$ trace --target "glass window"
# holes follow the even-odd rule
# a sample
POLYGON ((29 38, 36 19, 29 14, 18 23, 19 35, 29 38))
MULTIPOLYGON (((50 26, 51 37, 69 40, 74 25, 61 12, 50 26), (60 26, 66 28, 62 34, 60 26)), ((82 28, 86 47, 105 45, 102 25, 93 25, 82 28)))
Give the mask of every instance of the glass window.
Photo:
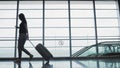
POLYGON ((68 9, 68 5, 66 4, 69 2, 65 1, 47 1, 45 2, 46 6, 45 4, 45 9, 53 9, 55 10, 60 9, 58 10, 64 9, 68 9))
POLYGON ((75 10, 80 9, 86 9, 84 10, 89 9, 93 9, 93 6, 92 1, 71 1, 71 9, 77 9, 75 10))
POLYGON ((45 4, 46 4, 45 7, 46 11, 45 9, 45 46, 50 47, 52 48, 49 48, 52 52, 55 58, 56 57, 68 57, 69 55, 69 38, 68 40, 69 36, 69 32, 68 25, 69 27, 68 16, 68 5, 67 3, 69 2, 65 1, 46 1, 45 4))
POLYGON ((0 56, 1 58, 5 57, 10 58, 10 57, 14 57, 14 49, 15 45, 14 47, 15 43, 14 45, 15 31, 16 17, 16 10, 17 6, 16 8, 17 2, 13 1, 6 1, 8 2, 4 1, 1 1, 0 4, 0 22, 1 20, 0 25, 0 46, 1 44, 0 49, 0 56))
POLYGON ((113 17, 117 17, 117 11, 115 10, 96 10, 96 16, 99 17, 109 17, 107 18, 113 17))
POLYGON ((74 29, 74 27, 77 28, 82 28, 83 26, 83 28, 87 27, 85 28, 90 27, 94 27, 94 20, 92 19, 88 19, 84 18, 86 19, 71 19, 71 24, 73 25, 71 25, 74 29))
MULTIPOLYGON (((69 57, 70 53, 69 24, 69 23, 68 1, 46 1, 45 4, 45 18, 44 22, 45 26, 45 45, 55 57, 69 57)), ((95 44, 96 39, 95 38, 95 24, 93 8, 93 1, 72 1, 70 2, 71 16, 71 21, 70 19, 71 27, 72 53, 73 54, 85 47, 88 46, 95 44)), ((98 42, 107 41, 119 40, 119 29, 118 10, 116 1, 95 1, 96 5, 95 4, 96 10, 96 20, 97 26, 98 42)), ((0 29, 0 37, 1 49, 0 47, 1 53, 0 51, 1 56, 0 57, 14 57, 15 36, 16 22, 16 21, 17 1, 1 1, 0 4, 0 18, 1 22, 0 29), (6 55, 1 55, 3 54, 2 52, 4 51, 6 55)), ((19 4, 19 13, 24 13, 28 24, 29 33, 30 37, 30 40, 36 45, 43 42, 43 17, 43 6, 42 1, 20 1, 19 4)), ((33 48, 32 49, 32 45, 27 41, 25 45, 25 49, 26 48, 36 56, 34 57, 38 57, 40 56, 37 51, 33 48)), ((21 21, 19 19, 18 21, 18 25, 19 25, 21 21)), ((24 53, 23 57, 27 57, 26 53, 25 55, 24 53)), ((95 46, 92 50, 96 50, 95 46)), ((18 33, 16 34, 19 34, 19 32, 17 31, 18 33)))
POLYGON ((71 10, 71 14, 72 18, 81 18, 79 17, 86 18, 93 17, 93 10, 71 10))
POLYGON ((119 25, 118 20, 119 22, 118 17, 118 12, 117 5, 117 1, 103 1, 105 2, 101 1, 96 1, 96 11, 97 21, 98 33, 98 37, 99 41, 98 39, 99 42, 107 40, 105 41, 112 41, 119 40, 117 38, 119 35, 119 25))
POLYGON ((68 13, 67 12, 69 11, 65 10, 46 10, 45 13, 45 17, 48 18, 67 18, 68 17, 68 13))
POLYGON ((68 27, 68 19, 47 19, 45 20, 46 26, 45 24, 46 28, 54 28, 52 27, 56 28, 54 27, 59 28, 64 28, 68 27))
POLYGON ((116 3, 117 5, 116 1, 95 1, 96 3, 96 9, 117 9, 116 3))
POLYGON ((100 27, 118 27, 118 19, 97 19, 97 26, 100 27))
POLYGON ((93 5, 92 1, 71 1, 71 28, 72 32, 71 30, 72 40, 72 54, 73 54, 79 50, 85 47, 86 46, 88 46, 95 43, 95 36, 94 25, 94 21, 93 17, 94 19, 93 9, 93 5))

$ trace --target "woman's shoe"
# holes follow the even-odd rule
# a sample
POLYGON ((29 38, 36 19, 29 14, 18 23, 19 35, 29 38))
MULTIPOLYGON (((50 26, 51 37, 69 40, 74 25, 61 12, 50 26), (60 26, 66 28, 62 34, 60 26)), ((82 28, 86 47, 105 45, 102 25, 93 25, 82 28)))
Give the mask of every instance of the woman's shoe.
POLYGON ((33 57, 33 55, 30 55, 30 59, 34 58, 33 57))
POLYGON ((20 64, 22 62, 20 61, 22 60, 18 59, 13 62, 20 64))

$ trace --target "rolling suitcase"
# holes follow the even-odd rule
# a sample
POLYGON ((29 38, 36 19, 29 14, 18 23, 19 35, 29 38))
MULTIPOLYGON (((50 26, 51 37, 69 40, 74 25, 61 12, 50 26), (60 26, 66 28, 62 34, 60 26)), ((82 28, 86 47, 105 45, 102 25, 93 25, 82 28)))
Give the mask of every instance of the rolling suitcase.
POLYGON ((50 59, 53 58, 53 55, 49 52, 47 48, 41 44, 40 43, 35 47, 33 43, 29 40, 30 42, 33 46, 43 58, 47 61, 49 61, 47 62, 48 64, 50 59))

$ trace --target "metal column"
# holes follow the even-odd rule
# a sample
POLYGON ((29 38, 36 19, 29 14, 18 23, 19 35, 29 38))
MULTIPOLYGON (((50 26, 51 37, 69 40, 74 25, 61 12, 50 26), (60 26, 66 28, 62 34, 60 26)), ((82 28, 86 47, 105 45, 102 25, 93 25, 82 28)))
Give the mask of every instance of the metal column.
POLYGON ((43 32, 42 37, 43 35, 42 40, 44 46, 45 44, 45 0, 43 0, 43 26, 42 26, 43 28, 43 32))
POLYGON ((98 54, 98 44, 97 46, 98 42, 98 36, 97 31, 97 27, 96 14, 96 9, 95 4, 95 0, 93 0, 93 8, 94 16, 94 20, 95 32, 95 36, 96 46, 97 44, 96 48, 97 56, 98 54))
POLYGON ((17 51, 16 53, 17 49, 17 41, 18 31, 17 27, 18 29, 18 19, 19 7, 19 0, 17 0, 17 6, 16 19, 16 23, 15 36, 15 48, 14 55, 15 59, 16 57, 17 51))
MULTIPOLYGON (((42 33, 43 31, 42 36, 42 43, 44 47, 45 45, 45 0, 43 0, 43 23, 42 28, 43 26, 43 30, 42 33)), ((44 59, 43 61, 43 66, 44 64, 44 59)))
POLYGON ((68 0, 68 15, 69 19, 68 17, 69 23, 69 38, 70 50, 70 58, 72 55, 72 47, 71 34, 71 17, 70 4, 70 0, 68 0))
MULTIPOLYGON (((120 1, 118 0, 117 1, 118 6, 117 4, 118 8, 118 24, 119 36, 120 38, 120 1)), ((119 40, 119 39, 118 38, 118 40, 119 40)))

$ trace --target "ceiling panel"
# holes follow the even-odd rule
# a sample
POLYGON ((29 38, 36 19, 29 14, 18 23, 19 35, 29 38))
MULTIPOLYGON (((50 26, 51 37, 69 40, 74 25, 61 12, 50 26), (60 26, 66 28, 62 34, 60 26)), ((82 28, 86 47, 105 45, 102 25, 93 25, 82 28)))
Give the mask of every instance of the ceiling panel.
MULTIPOLYGON (((43 1, 41 0, 19 0, 22 1, 43 1)), ((68 1, 66 0, 44 0, 47 1, 68 1)), ((93 1, 91 0, 70 0, 73 1, 93 1)), ((98 1, 117 1, 115 0, 95 0, 98 1)), ((1 1, 18 1, 16 0, 0 0, 1 1)))

